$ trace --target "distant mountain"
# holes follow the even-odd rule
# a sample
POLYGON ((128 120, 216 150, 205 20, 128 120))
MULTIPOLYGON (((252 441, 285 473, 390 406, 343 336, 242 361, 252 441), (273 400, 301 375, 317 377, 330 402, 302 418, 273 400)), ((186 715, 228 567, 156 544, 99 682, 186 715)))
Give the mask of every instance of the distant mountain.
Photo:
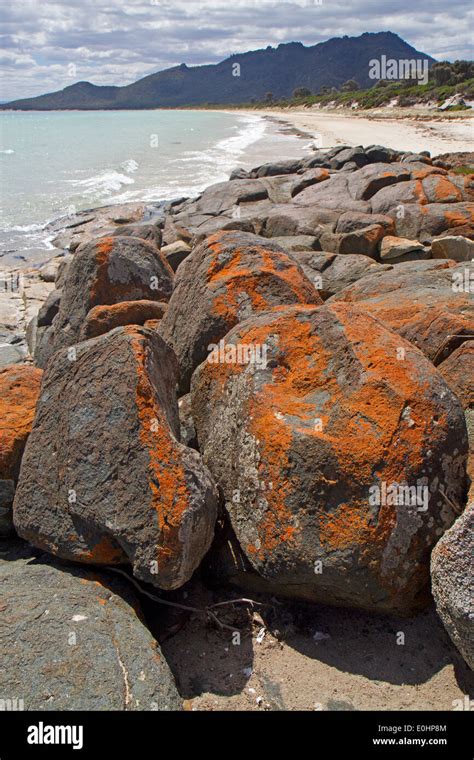
POLYGON ((240 103, 263 99, 269 92, 276 98, 290 97, 296 87, 305 87, 316 93, 322 86, 337 87, 350 79, 355 79, 363 89, 373 85, 375 80, 369 78, 369 61, 385 55, 389 59, 426 59, 433 62, 431 57, 418 51, 392 32, 365 33, 358 37, 334 38, 310 47, 295 42, 232 56, 217 64, 191 67, 184 64, 147 76, 130 85, 122 86, 96 86, 88 82, 79 82, 60 91, 0 105, 2 109, 36 110, 105 109, 138 109, 200 105, 240 103), (240 67, 240 76, 235 75, 238 71, 237 63, 240 67))

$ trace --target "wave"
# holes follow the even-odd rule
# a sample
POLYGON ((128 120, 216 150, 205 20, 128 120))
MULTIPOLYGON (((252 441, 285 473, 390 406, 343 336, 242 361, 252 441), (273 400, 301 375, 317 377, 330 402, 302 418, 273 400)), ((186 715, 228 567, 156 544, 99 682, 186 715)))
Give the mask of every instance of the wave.
POLYGON ((0 150, 0 154, 11 155, 9 154, 13 154, 16 152, 12 149, 2 149, 4 150, 0 150))
POLYGON ((135 184, 135 180, 130 176, 114 170, 108 170, 100 173, 89 178, 80 180, 69 180, 70 184, 81 189, 81 193, 85 196, 104 197, 120 191, 123 185, 135 184))
POLYGON ((124 171, 128 173, 133 173, 137 171, 139 167, 139 166, 138 162, 133 159, 128 159, 121 164, 120 167, 124 171))

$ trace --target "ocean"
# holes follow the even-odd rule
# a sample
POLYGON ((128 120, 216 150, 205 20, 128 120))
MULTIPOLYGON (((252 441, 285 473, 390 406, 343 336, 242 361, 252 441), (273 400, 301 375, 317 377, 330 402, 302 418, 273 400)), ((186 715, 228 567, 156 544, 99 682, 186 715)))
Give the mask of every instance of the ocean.
POLYGON ((208 185, 228 179, 231 170, 238 166, 249 168, 270 160, 300 157, 307 151, 309 141, 281 129, 281 125, 260 115, 203 111, 153 111, 56 112, 0 112, 0 267, 39 265, 52 256, 51 240, 57 233, 49 234, 46 225, 59 217, 94 207, 130 201, 154 202, 198 195, 208 185))

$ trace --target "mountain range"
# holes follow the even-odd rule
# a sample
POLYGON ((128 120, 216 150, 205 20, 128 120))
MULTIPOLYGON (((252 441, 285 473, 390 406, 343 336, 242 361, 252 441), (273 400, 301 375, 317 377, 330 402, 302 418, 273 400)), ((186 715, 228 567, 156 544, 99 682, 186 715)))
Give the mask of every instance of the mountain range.
POLYGON ((351 78, 363 88, 371 87, 375 81, 369 77, 369 62, 384 55, 389 59, 427 59, 431 65, 434 59, 416 49, 392 32, 363 33, 357 37, 341 36, 312 46, 305 46, 298 41, 231 56, 217 64, 194 66, 183 64, 149 75, 125 86, 97 86, 89 82, 81 81, 58 91, 31 98, 16 100, 0 105, 0 109, 43 110, 139 109, 188 106, 210 104, 236 104, 262 100, 271 94, 275 99, 290 97, 296 88, 304 87, 316 93, 323 87, 338 87, 351 78))

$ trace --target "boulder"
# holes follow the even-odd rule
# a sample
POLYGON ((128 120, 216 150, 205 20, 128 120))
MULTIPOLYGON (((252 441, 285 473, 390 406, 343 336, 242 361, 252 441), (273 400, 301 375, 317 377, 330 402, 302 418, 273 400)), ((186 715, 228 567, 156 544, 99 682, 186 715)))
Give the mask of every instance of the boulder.
POLYGON ((432 554, 431 565, 432 590, 438 613, 451 639, 470 668, 474 670, 474 606, 472 590, 472 567, 474 552, 474 502, 472 502, 454 524, 444 535, 437 544, 432 554))
POLYGON ((55 282, 60 268, 62 263, 62 257, 55 257, 48 262, 43 265, 39 270, 39 275, 42 280, 46 282, 55 282))
POLYGON ((0 370, 0 537, 10 534, 13 528, 12 513, 12 506, 15 486, 17 481, 22 457, 26 442, 31 430, 42 377, 42 371, 30 365, 21 365, 17 364, 0 370))
POLYGON ((297 235, 293 236, 285 236, 268 238, 270 242, 283 248, 286 252, 309 251, 318 250, 319 247, 318 238, 310 235, 297 235))
MULTIPOLYGON (((239 229, 244 225, 246 231, 259 231, 265 216, 276 201, 269 198, 269 185, 267 179, 235 179, 227 182, 218 183, 209 187, 195 200, 184 203, 166 217, 163 233, 163 242, 167 245, 181 240, 189 244, 221 230, 226 226, 230 229, 239 229)), ((288 182, 288 199, 291 183, 288 182)))
POLYGON ((195 426, 192 416, 192 403, 190 394, 186 394, 180 398, 178 402, 179 410, 181 440, 184 444, 193 448, 197 448, 197 442, 195 426))
POLYGON ((429 550, 456 518, 451 503, 463 504, 466 497, 467 432, 462 407, 439 373, 418 350, 353 304, 327 303, 321 307, 297 306, 258 315, 235 327, 225 338, 225 346, 244 344, 265 346, 265 363, 241 365, 237 362, 201 364, 192 378, 192 406, 200 450, 222 492, 233 529, 253 573, 235 571, 233 580, 253 588, 319 602, 393 613, 410 613, 428 600, 429 550))
POLYGON ((393 233, 394 227, 394 223, 392 218, 386 215, 376 214, 366 214, 354 212, 345 212, 339 216, 335 230, 338 233, 345 233, 354 232, 375 224, 382 226, 387 234, 393 233))
POLYGON ((48 337, 48 351, 39 348, 35 353, 35 360, 43 368, 53 352, 61 347, 73 345, 80 339, 83 324, 87 315, 92 308, 98 305, 111 305, 126 301, 145 300, 168 301, 173 287, 173 271, 154 245, 147 241, 138 238, 122 236, 110 236, 91 242, 75 255, 68 268, 63 287, 60 307, 54 322, 52 333, 48 337))
POLYGON ((237 179, 248 179, 250 176, 248 171, 242 168, 237 168, 232 171, 229 177, 229 181, 231 181, 237 179))
POLYGON ((265 164, 251 171, 251 177, 264 177, 280 175, 293 174, 297 172, 302 166, 302 160, 298 159, 291 159, 283 161, 275 162, 265 164))
POLYGON ((330 158, 329 163, 331 168, 337 170, 341 169, 345 164, 350 162, 354 163, 359 167, 365 166, 369 161, 362 146, 345 148, 337 152, 335 156, 330 158))
POLYGON ((161 247, 161 253, 173 270, 175 272, 183 260, 188 256, 192 249, 190 245, 184 241, 179 240, 174 243, 161 247))
POLYGON ((267 238, 305 235, 318 238, 326 230, 331 231, 335 228, 341 212, 312 205, 300 206, 293 204, 282 204, 273 207, 266 215, 262 225, 262 234, 267 238))
POLYGON ((434 239, 431 246, 432 258, 449 259, 461 262, 464 261, 472 261, 474 258, 474 241, 460 235, 454 235, 452 236, 446 236, 434 239))
POLYGON ((437 367, 447 383, 459 399, 464 409, 474 409, 474 340, 467 340, 458 348, 444 361, 437 367))
POLYGON ((434 364, 439 364, 474 332, 474 306, 471 289, 474 281, 474 265, 463 265, 450 261, 435 260, 398 263, 392 271, 380 271, 359 280, 334 296, 332 300, 356 303, 373 316, 421 349, 434 364))
POLYGON ((384 262, 388 262, 393 261, 398 262, 406 260, 415 260, 419 258, 427 259, 431 257, 427 252, 423 244, 416 240, 411 240, 391 235, 386 235, 380 243, 380 259, 384 262))
POLYGON ((0 561, 0 583, 2 590, 2 612, 0 624, 0 654, 3 664, 0 673, 0 692, 3 698, 22 699, 23 703, 15 708, 36 711, 92 711, 181 710, 182 704, 172 674, 157 643, 143 623, 139 605, 129 585, 112 577, 112 573, 102 576, 85 569, 58 566, 44 555, 31 557, 25 549, 21 558, 0 561))
POLYGON ((294 257, 308 278, 320 293, 324 300, 347 287, 361 278, 379 271, 390 270, 392 266, 375 263, 373 259, 367 256, 352 254, 339 255, 331 253, 310 251, 312 252, 294 252, 294 257))
POLYGON ((43 327, 51 325, 55 316, 58 313, 60 304, 62 291, 54 288, 50 293, 38 312, 37 319, 37 327, 43 327))
POLYGON ((18 533, 35 546, 65 559, 86 563, 115 565, 130 562, 137 577, 164 589, 176 589, 190 578, 211 543, 216 515, 216 492, 208 471, 202 464, 199 455, 179 442, 179 419, 175 392, 177 369, 174 354, 156 333, 139 326, 117 327, 104 335, 56 352, 50 361, 44 376, 34 424, 24 455, 14 505, 14 521, 18 533))
POLYGON ((291 196, 293 197, 308 187, 319 183, 329 178, 329 174, 328 170, 319 168, 307 170, 296 178, 291 187, 291 196))
POLYGON ((323 250, 340 254, 354 254, 365 255, 375 259, 378 254, 379 244, 385 233, 384 226, 377 224, 373 224, 351 232, 345 233, 338 233, 326 232, 322 233, 319 241, 323 250))
POLYGON ((469 441, 469 449, 468 472, 471 482, 471 488, 469 496, 469 503, 474 503, 474 340, 467 340, 448 357, 448 358, 439 365, 438 369, 459 400, 465 412, 469 441))
POLYGON ((167 309, 167 303, 156 301, 140 300, 138 301, 125 301, 111 305, 99 305, 92 308, 87 315, 82 325, 79 339, 84 340, 101 335, 119 326, 132 325, 143 325, 150 320, 160 320, 167 309))
POLYGON ((397 156, 397 152, 383 146, 373 145, 369 146, 365 149, 365 154, 370 163, 389 163, 395 160, 397 156))
POLYGON ((367 201, 381 189, 403 181, 408 181, 411 177, 410 170, 397 163, 393 163, 387 166, 385 163, 372 163, 352 173, 348 180, 348 190, 351 196, 355 200, 363 200, 367 201))
POLYGON ((112 235, 117 236, 135 237, 146 240, 155 245, 158 249, 161 248, 162 238, 162 233, 160 228, 157 224, 147 223, 130 224, 119 225, 114 231, 112 235))
POLYGON ((354 175, 341 173, 334 173, 325 181, 311 186, 302 191, 295 197, 294 201, 295 205, 312 206, 344 212, 351 211, 363 213, 371 213, 371 201, 367 201, 360 199, 355 200, 349 189, 349 182, 354 175))
POLYGON ((168 309, 160 325, 160 333, 164 339, 175 351, 180 369, 180 389, 183 394, 188 391, 192 374, 196 367, 210 355, 211 347, 218 344, 230 329, 253 314, 273 308, 296 303, 322 303, 320 296, 295 262, 284 250, 265 239, 248 233, 224 231, 206 239, 182 264, 177 273, 175 287, 168 309))

